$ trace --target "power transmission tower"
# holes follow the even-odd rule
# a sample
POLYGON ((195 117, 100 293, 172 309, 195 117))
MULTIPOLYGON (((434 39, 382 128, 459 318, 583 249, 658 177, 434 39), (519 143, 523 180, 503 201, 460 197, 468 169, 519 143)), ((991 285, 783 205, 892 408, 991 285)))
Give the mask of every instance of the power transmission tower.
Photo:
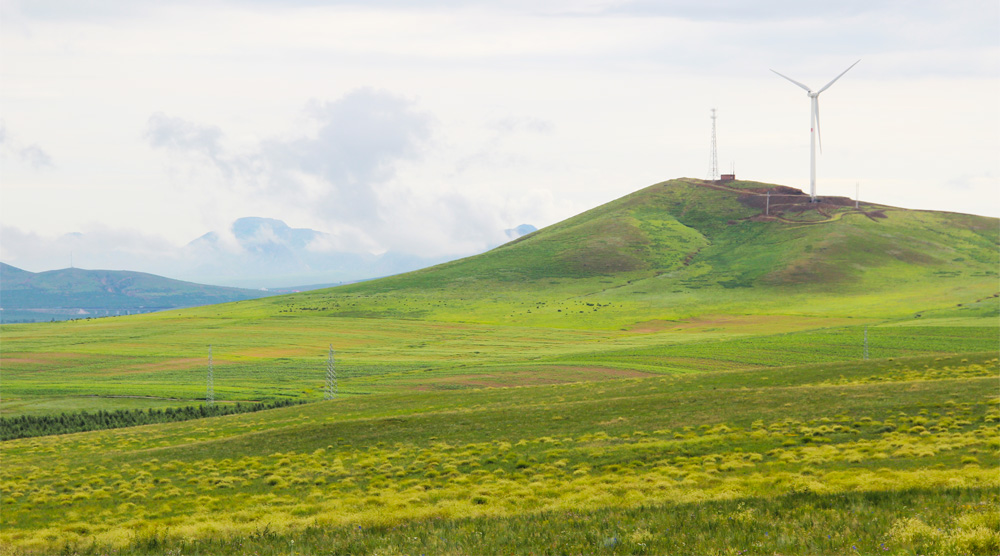
POLYGON ((712 108, 711 111, 712 129, 711 138, 711 154, 709 175, 708 180, 711 181, 717 181, 719 178, 717 152, 716 129, 716 109, 712 108))
POLYGON ((207 405, 214 405, 214 384, 213 369, 212 348, 210 344, 208 355, 208 364, 207 387, 206 401, 207 405))
POLYGON ((331 400, 335 398, 337 394, 337 377, 335 368, 334 351, 331 344, 329 348, 329 352, 327 364, 326 383, 324 400, 331 400))

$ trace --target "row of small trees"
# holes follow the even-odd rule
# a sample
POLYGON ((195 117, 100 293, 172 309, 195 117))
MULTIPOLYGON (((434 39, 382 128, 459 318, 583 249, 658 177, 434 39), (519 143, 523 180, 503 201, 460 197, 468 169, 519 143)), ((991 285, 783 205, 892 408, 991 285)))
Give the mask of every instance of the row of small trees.
MULTIPOLYGON (((0 441, 41 436, 136 426, 141 425, 172 422, 263 410, 305 403, 301 400, 281 400, 268 402, 242 403, 220 405, 215 403, 213 358, 211 345, 208 351, 207 391, 204 405, 162 409, 102 410, 92 413, 84 411, 45 416, 34 416, 0 417, 0 441)), ((331 344, 328 355, 323 399, 333 400, 338 392, 334 355, 334 351, 331 344)))
POLYGON ((136 426, 141 425, 181 421, 226 415, 259 411, 306 403, 300 400, 276 400, 267 402, 203 405, 161 409, 101 410, 92 413, 85 411, 43 416, 30 416, 0 417, 0 441, 32 437, 136 426))

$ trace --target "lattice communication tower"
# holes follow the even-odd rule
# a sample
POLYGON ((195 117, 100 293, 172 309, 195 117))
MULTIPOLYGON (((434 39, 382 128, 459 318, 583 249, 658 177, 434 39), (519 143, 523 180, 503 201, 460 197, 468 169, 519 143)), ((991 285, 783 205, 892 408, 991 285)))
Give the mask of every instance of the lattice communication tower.
POLYGON ((338 387, 334 356, 334 351, 331 344, 329 347, 329 351, 327 365, 326 380, 325 393, 324 400, 331 400, 336 397, 338 387))
POLYGON ((710 167, 708 179, 710 181, 716 181, 719 179, 716 132, 716 109, 712 108, 711 111, 712 129, 711 134, 711 150, 710 167))

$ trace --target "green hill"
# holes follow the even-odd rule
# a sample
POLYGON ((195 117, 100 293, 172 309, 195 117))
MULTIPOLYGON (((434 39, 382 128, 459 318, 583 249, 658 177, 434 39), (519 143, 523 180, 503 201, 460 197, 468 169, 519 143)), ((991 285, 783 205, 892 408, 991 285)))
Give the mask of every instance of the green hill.
POLYGON ((581 279, 625 275, 636 278, 667 278, 669 282, 694 285, 736 287, 794 285, 824 289, 835 287, 846 289, 871 281, 871 273, 895 274, 902 268, 909 268, 903 280, 940 271, 978 274, 997 270, 997 219, 958 214, 908 210, 862 203, 857 210, 848 199, 830 198, 812 205, 799 190, 754 182, 737 182, 725 187, 687 178, 657 184, 524 237, 479 256, 382 281, 385 287, 426 287, 428 280, 440 286, 455 286, 472 279, 517 282, 532 289, 538 280, 557 278, 581 279), (763 204, 767 191, 774 191, 774 201, 766 217, 763 204))
POLYGON ((0 299, 3 309, 0 313, 3 322, 30 322, 121 315, 229 302, 262 297, 270 294, 261 291, 204 285, 175 280, 141 272, 79 269, 74 268, 34 273, 0 262, 0 299))
POLYGON ((798 189, 752 182, 736 182, 726 187, 688 178, 657 184, 529 235, 484 254, 411 273, 362 284, 272 302, 286 310, 311 309, 346 315, 406 317, 551 326, 620 327, 651 319, 678 319, 716 312, 729 313, 902 317, 933 310, 964 309, 995 317, 996 303, 976 304, 998 292, 998 220, 963 214, 909 210, 861 203, 857 210, 849 199, 829 198, 813 205, 798 189), (351 298, 349 308, 338 300, 351 298), (584 309, 586 318, 573 317, 584 309))

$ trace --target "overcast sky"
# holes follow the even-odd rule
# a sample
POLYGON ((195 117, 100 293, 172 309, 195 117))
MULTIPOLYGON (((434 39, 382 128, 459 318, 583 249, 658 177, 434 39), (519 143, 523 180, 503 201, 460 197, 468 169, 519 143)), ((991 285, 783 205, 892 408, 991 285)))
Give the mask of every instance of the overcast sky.
POLYGON ((818 194, 853 196, 859 182, 862 199, 898 206, 1000 216, 1000 4, 995 0, 938 0, 805 2, 794 0, 374 1, 270 0, 228 1, 0 0, 0 220, 0 260, 36 271, 69 265, 55 238, 80 231, 102 248, 150 253, 186 243, 210 230, 224 230, 239 216, 263 216, 330 233, 337 240, 316 248, 374 252, 390 250, 430 256, 470 253, 502 240, 503 230, 525 222, 542 227, 667 178, 708 176, 711 108, 717 108, 719 165, 743 178, 809 188, 809 101, 804 91, 770 72, 771 68, 817 89, 860 58, 861 62, 820 97, 824 153, 818 157, 818 194))

